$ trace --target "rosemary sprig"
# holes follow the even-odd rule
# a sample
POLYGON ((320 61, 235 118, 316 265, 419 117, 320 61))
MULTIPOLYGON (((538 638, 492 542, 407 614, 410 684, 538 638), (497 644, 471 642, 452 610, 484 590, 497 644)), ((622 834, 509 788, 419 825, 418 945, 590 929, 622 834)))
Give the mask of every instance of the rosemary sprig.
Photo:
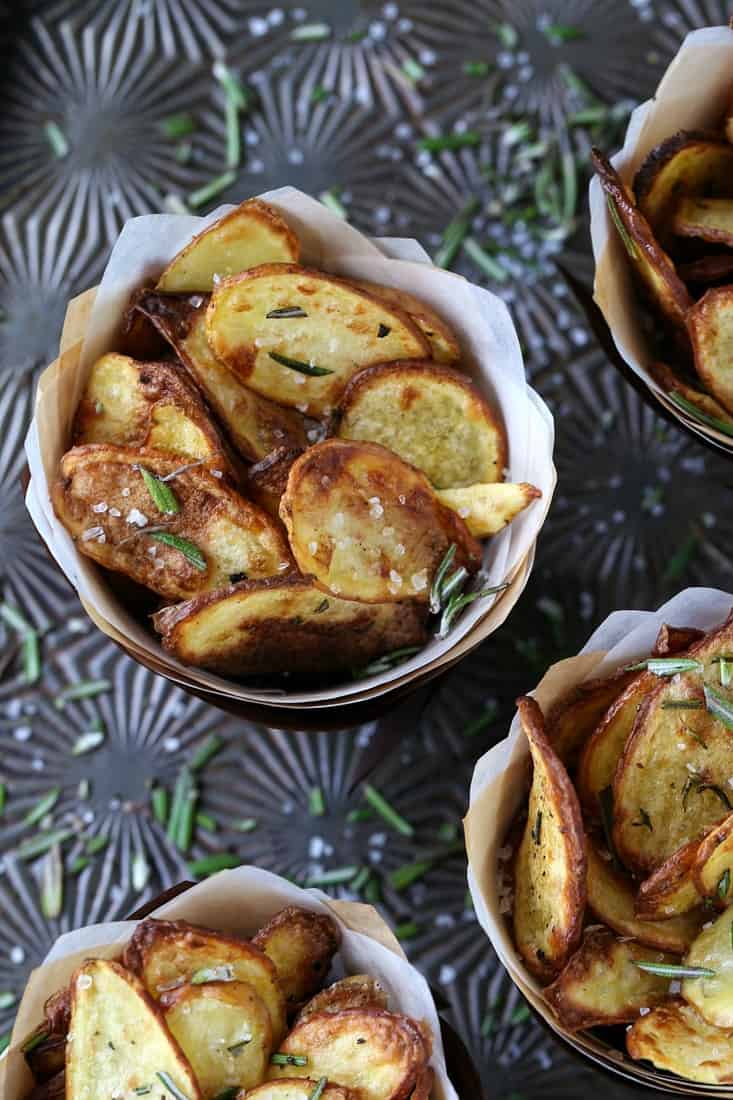
POLYGON ((320 1100, 328 1083, 328 1077, 321 1077, 316 1084, 308 1096, 308 1100, 320 1100))
POLYGON ((434 576, 430 592, 429 607, 431 614, 436 614, 440 611, 442 604, 443 585, 448 571, 453 563, 457 549, 457 545, 453 542, 446 552, 438 567, 434 576))
POLYGON ((707 710, 729 730, 733 730, 733 703, 715 688, 709 684, 704 684, 704 690, 705 702, 707 710))
POLYGON ((311 816, 319 817, 325 815, 325 803, 323 793, 321 788, 317 786, 310 790, 308 798, 308 802, 309 812, 311 816))
POLYGON ((681 409, 692 418, 710 427, 714 428, 723 434, 733 437, 733 425, 727 422, 711 416, 701 410, 680 393, 676 392, 670 392, 667 396, 670 401, 681 409))
POLYGON ((480 598, 484 598, 498 593, 508 588, 508 582, 469 593, 452 596, 443 610, 437 634, 437 638, 445 638, 449 632, 455 618, 463 608, 480 598))
POLYGON ((333 374, 333 370, 314 365, 273 352, 269 352, 269 357, 279 364, 307 376, 318 377, 333 374))
POLYGON ((45 795, 40 798, 36 804, 26 815, 23 819, 21 824, 25 827, 31 826, 37 823, 42 819, 54 808, 58 801, 61 793, 61 788, 57 786, 53 788, 45 795))
POLYGON ((680 978, 694 979, 699 978, 712 978, 716 976, 716 972, 708 968, 633 960, 634 964, 640 969, 646 972, 671 979, 680 978))
POLYGON ((229 169, 213 179, 207 184, 189 193, 188 198, 188 202, 189 206, 195 209, 204 205, 215 198, 236 180, 236 173, 233 169, 229 169))
POLYGON ((679 710, 692 709, 703 709, 704 704, 701 700, 690 699, 686 700, 664 700, 661 705, 662 709, 675 709, 679 710))
POLYGON ((195 772, 200 770, 223 748, 225 743, 223 739, 217 735, 211 734, 199 747, 189 765, 190 771, 195 772))
POLYGON ((188 870, 192 877, 198 879, 212 875, 222 870, 238 867, 241 863, 241 858, 235 854, 222 851, 189 863, 188 870))
POLYGON ((44 134, 52 151, 54 156, 58 159, 62 159, 66 157, 69 151, 69 144, 65 134, 59 125, 54 120, 47 120, 44 125, 44 134))
POLYGON ((151 538, 177 550, 198 570, 204 572, 208 569, 205 557, 202 552, 191 540, 167 531, 158 531, 154 532, 148 532, 151 538))
POLYGON ((104 679, 98 680, 84 680, 67 686, 55 697, 54 706, 58 709, 63 709, 67 702, 93 698, 112 689, 111 681, 104 679))
POLYGON ((626 667, 626 671, 647 670, 657 676, 670 676, 689 671, 700 671, 703 667, 702 663, 696 659, 670 657, 672 658, 649 658, 626 667))
POLYGON ((414 828, 406 819, 395 810, 379 791, 367 782, 363 788, 364 798, 383 820, 403 836, 410 837, 414 836, 414 828))
POLYGON ((177 498, 169 485, 160 480, 149 470, 143 466, 137 466, 150 496, 157 509, 164 514, 176 514, 180 512, 180 508, 177 498))
POLYGON ((276 1052, 271 1055, 270 1062, 272 1065, 283 1066, 297 1066, 302 1067, 308 1065, 308 1057, 304 1055, 276 1052))

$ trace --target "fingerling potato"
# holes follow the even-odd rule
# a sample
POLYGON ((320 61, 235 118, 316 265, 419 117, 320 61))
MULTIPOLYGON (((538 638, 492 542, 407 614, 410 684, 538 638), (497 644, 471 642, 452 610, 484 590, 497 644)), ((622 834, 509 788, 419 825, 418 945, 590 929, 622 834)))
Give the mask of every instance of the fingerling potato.
POLYGON ((693 869, 699 845, 698 839, 692 839, 675 852, 648 878, 639 885, 635 906, 636 915, 643 920, 651 920, 664 919, 688 912, 700 904, 702 900, 694 881, 693 869))
POLYGON ((376 980, 367 975, 351 975, 329 986, 318 993, 302 1007, 296 1021, 301 1022, 314 1014, 327 1012, 336 1013, 345 1009, 360 1008, 387 1010, 388 1006, 388 997, 385 991, 376 980))
POLYGON ((287 907, 276 914, 254 936, 252 942, 269 957, 274 964, 288 1004, 295 1005, 312 996, 321 985, 330 968, 333 957, 339 947, 340 933, 334 921, 328 916, 296 907, 287 907))

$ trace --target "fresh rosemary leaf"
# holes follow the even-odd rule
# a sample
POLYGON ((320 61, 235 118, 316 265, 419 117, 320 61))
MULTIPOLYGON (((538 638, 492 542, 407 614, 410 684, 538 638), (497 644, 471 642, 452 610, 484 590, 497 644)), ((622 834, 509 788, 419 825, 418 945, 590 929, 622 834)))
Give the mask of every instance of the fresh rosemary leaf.
POLYGON ((273 352, 269 352, 269 357, 279 364, 304 375, 316 377, 334 374, 333 370, 317 366, 273 352))
POLYGON ((313 816, 319 817, 325 815, 325 804, 322 789, 319 787, 314 787, 310 790, 308 799, 309 813, 313 816))
POLYGON ((702 794, 708 791, 716 796, 719 800, 728 810, 732 810, 733 808, 726 793, 722 788, 715 784, 706 783, 701 776, 690 776, 685 783, 682 793, 682 803, 683 809, 686 809, 688 799, 691 792, 698 794, 702 794))
POLYGON ((676 392, 670 392, 666 397, 685 412, 692 418, 710 427, 714 428, 723 434, 733 437, 733 425, 727 422, 711 416, 704 412, 682 395, 676 392))
POLYGON ((199 859, 188 864, 188 871, 195 879, 206 877, 222 870, 238 867, 241 863, 241 858, 233 853, 221 852, 199 859))
POLYGON ((394 934, 398 940, 403 941, 413 939, 419 934, 420 930, 419 926, 413 920, 396 925, 394 929, 394 934))
POLYGON ((232 102, 238 110, 243 111, 247 109, 251 103, 252 95, 250 91, 242 85, 235 75, 220 59, 213 64, 213 75, 223 88, 228 101, 232 102))
POLYGON ((156 508, 163 514, 176 514, 181 511, 176 497, 169 485, 158 479, 153 473, 143 466, 139 466, 139 471, 156 508))
POLYGON ((539 845, 541 838, 542 812, 538 810, 531 834, 533 842, 537 845, 539 845))
POLYGON ((168 819, 168 792, 166 788, 157 784, 151 791, 151 802, 154 818, 160 825, 165 826, 168 819))
POLYGON ((202 552, 193 542, 186 538, 166 531, 150 532, 150 537, 160 542, 177 549, 198 571, 205 572, 207 568, 206 560, 202 552))
POLYGON ((702 739, 698 733, 690 727, 683 723, 682 726, 682 732, 698 743, 702 748, 707 750, 708 746, 706 742, 702 739))
POLYGON ((204 205, 211 200, 215 198, 236 180, 236 172, 230 169, 213 179, 207 184, 189 194, 188 199, 189 206, 195 209, 204 205))
POLYGON ((246 818, 233 823, 231 827, 235 831, 246 833, 253 831, 257 828, 257 820, 253 818, 246 818))
POLYGON ((150 875, 150 868, 147 860, 142 852, 138 851, 133 857, 131 864, 131 883, 133 890, 137 893, 143 891, 148 882, 150 875))
POLYGON ((676 709, 680 710, 691 709, 703 709, 704 703, 699 700, 690 699, 686 700, 667 700, 662 702, 662 709, 676 709))
POLYGON ((71 750, 72 755, 77 756, 86 754, 97 748, 104 742, 105 738, 104 732, 96 730, 90 730, 80 735, 76 740, 71 750))
POLYGON ((390 873, 389 879, 394 889, 399 892, 423 878, 426 873, 435 865, 433 859, 424 859, 399 867, 390 873))
POLYGON ((41 670, 40 645, 38 633, 34 630, 28 630, 23 637, 23 664, 24 668, 23 677, 25 683, 30 685, 36 683, 40 677, 41 670))
POLYGON ((92 863, 91 859, 86 856, 77 856, 69 865, 69 871, 72 875, 76 876, 82 872, 87 867, 92 863))
POLYGON ((383 820, 403 836, 410 837, 414 835, 414 827, 394 809, 386 799, 371 784, 365 783, 363 790, 364 798, 383 820))
POLYGON ((634 964, 640 969, 649 973, 672 979, 679 978, 685 979, 706 978, 716 977, 716 972, 708 968, 671 964, 640 961, 634 960, 634 964))
POLYGON ((215 833, 217 831, 218 827, 216 820, 208 814, 203 812, 200 812, 195 815, 195 822, 196 826, 205 830, 211 833, 215 833))
POLYGON ((11 1031, 8 1031, 1 1035, 0 1036, 0 1057, 7 1050, 10 1044, 11 1038, 11 1031))
POLYGON ((50 147, 55 157, 62 160, 69 153, 69 145, 66 136, 59 125, 54 120, 49 120, 44 125, 44 133, 50 147))
POLYGON ((234 980, 234 972, 230 965, 224 964, 218 966, 201 968, 194 972, 190 980, 190 984, 195 985, 203 984, 214 981, 220 981, 229 982, 234 980))
POLYGON ((318 195, 319 201, 335 214, 343 220, 348 220, 348 213, 340 198, 340 193, 341 189, 336 187, 332 187, 329 189, 325 190, 318 195))
POLYGON ((308 1059, 307 1055, 289 1054, 277 1052, 271 1055, 270 1061, 272 1065, 285 1066, 292 1065, 301 1067, 308 1065, 308 1059))
POLYGON ((708 711, 728 729, 733 731, 733 702, 725 696, 710 684, 705 684, 704 689, 705 703, 708 711))
POLYGON ((16 995, 10 991, 0 992, 0 1011, 4 1011, 13 1006, 16 1002, 16 995))
POLYGON ((196 127, 195 121, 191 115, 185 112, 181 112, 170 116, 164 119, 160 123, 160 128, 166 136, 172 139, 176 139, 184 137, 192 133, 196 127))
POLYGON ((381 887, 379 881, 375 876, 371 876, 365 885, 363 895, 366 902, 375 906, 380 904, 383 901, 381 887))
POLYGON ((726 868, 718 882, 716 890, 717 895, 720 900, 724 900, 727 896, 729 892, 731 879, 731 873, 729 868, 726 868))
POLYGON ((421 138, 416 143, 418 149, 433 153, 448 151, 454 151, 468 147, 474 147, 480 144, 481 136, 479 132, 474 130, 465 130, 437 136, 421 138))
POLYGON ((227 168, 231 170, 236 169, 239 165, 241 157, 241 138, 239 116, 239 109, 236 104, 231 98, 227 98, 225 106, 226 154, 226 160, 227 168))
POLYGON ((226 1047, 227 1051, 235 1056, 239 1055, 252 1041, 251 1037, 247 1039, 243 1039, 238 1042, 226 1047))
POLYGON ((306 1100, 320 1100, 328 1083, 328 1077, 321 1077, 316 1084, 306 1100))
POLYGON ((458 827, 455 822, 443 822, 439 827, 437 831, 437 835, 440 840, 448 843, 455 841, 458 835, 458 827))
POLYGON ((34 1050, 49 1038, 49 1033, 47 1029, 43 1028, 36 1031, 22 1044, 21 1049, 24 1054, 28 1054, 34 1050))
MULTIPOLYGON (((606 195, 606 199, 610 214, 627 252, 635 262, 638 258, 638 252, 635 244, 629 235, 627 230, 619 214, 614 201, 610 195, 606 195)), ((733 428, 730 433, 733 434, 733 428)))
POLYGON ((457 550, 457 545, 453 542, 446 552, 437 569, 431 586, 429 606, 431 614, 436 614, 440 611, 442 604, 442 597, 443 585, 446 575, 452 564, 457 550))
POLYGON ((92 837, 87 841, 85 846, 87 853, 91 855, 96 854, 105 848, 109 842, 109 836, 103 833, 99 833, 92 837))
POLYGON ((721 686, 726 687, 730 687, 733 677, 733 657, 718 657, 719 669, 719 673, 721 686))
POLYGON ((21 634, 25 634, 31 632, 33 628, 25 619, 17 608, 6 603, 0 603, 0 618, 12 629, 21 634))
POLYGON ((17 856, 23 860, 30 860, 46 852, 55 844, 62 844, 73 835, 73 831, 69 829, 59 829, 41 833, 34 837, 21 843, 17 849, 17 856))
POLYGON ((657 676, 673 676, 679 673, 702 670, 703 666, 701 662, 695 659, 670 657, 672 658, 649 658, 637 663, 627 666, 626 671, 633 671, 645 669, 657 676))
POLYGON ((217 735, 212 734, 197 749, 189 765, 191 772, 197 772, 202 768, 223 748, 225 743, 223 739, 217 735))
POLYGON ((318 23, 302 24, 294 28, 291 32, 290 36, 293 41, 321 41, 331 36, 331 29, 329 25, 324 22, 318 23))
POLYGON ((357 679, 373 675, 378 675, 388 671, 395 667, 420 651, 421 646, 414 646, 410 647, 404 647, 382 656, 369 663, 368 665, 354 671, 354 678, 357 679))
POLYGON ((510 50, 514 48, 519 42, 519 34, 515 27, 507 22, 497 22, 491 27, 501 45, 510 50))
POLYGON ((463 73, 472 77, 486 77, 493 70, 494 66, 488 62, 482 61, 465 61, 462 66, 463 73))
POLYGON ((425 71, 422 65, 412 58, 406 58, 402 66, 402 71, 407 78, 413 85, 418 83, 425 75, 425 71))
POLYGON ((557 24, 546 24, 542 29, 544 34, 548 41, 554 45, 560 45, 567 42, 574 41, 585 38, 585 31, 581 28, 577 26, 557 24))
POLYGON ((503 591, 509 586, 506 582, 502 584, 451 598, 443 610, 437 635, 438 638, 445 638, 449 632, 454 620, 461 610, 477 599, 487 597, 503 591))
POLYGON ((350 888, 356 893, 360 892, 369 880, 371 876, 371 870, 367 867, 362 867, 354 878, 350 883, 350 888))
POLYGON ((310 95, 310 100, 311 104, 316 105, 327 100, 332 93, 331 90, 320 84, 316 84, 313 88, 310 95))
POLYGON ((305 883, 306 888, 335 885, 351 882, 360 873, 360 867, 351 865, 323 872, 317 875, 311 876, 305 883))
POLYGON ((530 1018, 530 1009, 526 1003, 521 1003, 513 1011, 509 1019, 509 1024, 515 1026, 524 1022, 530 1018))
POLYGON ((7 789, 4 783, 0 782, 0 816, 4 811, 7 799, 7 789))
POLYGON ((60 847, 58 843, 50 848, 45 856, 41 870, 40 905, 42 914, 48 919, 55 919, 60 916, 63 906, 63 870, 60 847))
POLYGON ((460 248, 468 232, 472 219, 480 207, 480 201, 474 197, 467 202, 463 209, 449 224, 444 231, 441 244, 433 257, 435 265, 442 268, 449 268, 460 248))
POLYGON ((471 237, 467 237, 463 243, 463 247, 466 253, 483 272, 490 278, 498 282, 504 282, 509 278, 509 274, 499 261, 495 259, 479 245, 477 241, 471 237))
POLYGON ((309 315, 299 306, 288 306, 271 310, 266 315, 266 319, 295 318, 306 317, 309 315))
POLYGON ((94 697, 107 692, 112 688, 111 681, 104 679, 92 680, 80 681, 64 688, 54 700, 54 704, 57 709, 63 709, 67 702, 94 697))
POLYGON ((22 826, 27 827, 37 823, 49 813, 55 806, 60 796, 61 788, 57 786, 53 788, 37 802, 35 806, 27 813, 22 822, 22 826))
POLYGON ((174 1098, 174 1100, 191 1100, 175 1083, 169 1074, 163 1071, 159 1071, 156 1075, 167 1090, 174 1098))

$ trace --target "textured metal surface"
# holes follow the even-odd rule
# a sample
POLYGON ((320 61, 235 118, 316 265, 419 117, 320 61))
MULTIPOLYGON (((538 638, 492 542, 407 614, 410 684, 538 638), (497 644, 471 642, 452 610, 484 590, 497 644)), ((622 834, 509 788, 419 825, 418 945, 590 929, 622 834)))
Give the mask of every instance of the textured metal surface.
MULTIPOLYGON (((435 987, 478 1064, 489 1097, 501 1099, 640 1095, 582 1065, 528 1017, 467 906, 464 857, 454 849, 474 759, 505 730, 516 694, 532 686, 549 662, 576 651, 596 624, 616 607, 652 607, 687 583, 731 587, 730 466, 657 418, 606 363, 555 264, 558 259, 581 280, 591 274, 581 172, 576 222, 557 233, 550 214, 518 215, 534 201, 535 179, 545 161, 583 160, 593 137, 574 117, 590 104, 609 106, 600 140, 613 144, 633 103, 648 96, 686 29, 728 20, 727 3, 697 0, 444 1, 315 0, 277 5, 246 0, 30 0, 0 7, 5 25, 0 165, 0 597, 41 633, 41 680, 25 684, 19 632, 0 624, 0 778, 7 796, 0 822, 0 992, 17 991, 59 932, 93 921, 114 919, 186 874, 186 862, 150 812, 150 784, 172 785, 197 745, 215 733, 225 744, 199 775, 200 810, 218 824, 215 832, 197 827, 190 855, 197 859, 222 850, 306 881, 343 866, 368 867, 389 919, 418 926, 405 946, 435 987), (479 266, 468 248, 459 249, 453 267, 502 294, 514 315, 533 380, 556 414, 559 488, 528 588, 506 626, 460 666, 400 709, 390 724, 315 736, 270 731, 227 717, 137 667, 96 633, 51 565, 25 516, 20 482, 34 376, 53 354, 67 298, 96 281, 123 220, 180 201, 224 170, 226 153, 223 93, 211 69, 222 58, 256 94, 242 121, 243 156, 234 181, 209 205, 289 182, 314 194, 335 193, 355 225, 371 233, 416 236, 433 252, 450 222, 471 203, 469 231, 500 264, 479 266), (39 901, 44 860, 22 860, 17 850, 44 825, 67 830, 63 906, 58 916, 43 917, 39 901), (354 822, 348 815, 363 805, 360 783, 366 775, 416 831, 404 838, 378 819, 354 822), (180 111, 196 119, 185 157, 160 124, 180 111), (55 705, 65 685, 107 679, 111 687, 95 698, 55 705), (404 891, 393 888, 390 872, 428 856, 431 868, 404 891), (439 134, 474 134, 466 148, 430 153, 420 143, 439 134), (73 749, 100 718, 105 732, 101 745, 80 756, 73 749), (55 156, 43 127, 56 121, 69 145, 64 157, 55 156), (46 821, 23 824, 40 799, 60 788, 46 821), (77 874, 70 870, 97 835, 109 838, 77 874), (328 34, 318 41, 298 41, 299 27, 325 24, 328 34), (323 793, 324 815, 311 813, 314 787, 323 793), (473 737, 465 731, 484 714, 488 724, 473 737), (245 834, 232 826, 247 817, 258 824, 245 834)), ((0 1033, 12 1019, 13 1006, 0 1010, 0 1033)))

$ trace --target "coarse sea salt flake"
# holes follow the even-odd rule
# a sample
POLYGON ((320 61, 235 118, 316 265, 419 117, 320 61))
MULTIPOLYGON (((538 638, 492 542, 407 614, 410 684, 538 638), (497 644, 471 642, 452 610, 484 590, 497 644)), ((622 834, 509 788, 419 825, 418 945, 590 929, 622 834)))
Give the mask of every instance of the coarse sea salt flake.
POLYGON ((411 575, 411 585, 416 592, 424 590, 427 586, 428 582, 427 577, 427 568, 411 575))
POLYGON ((399 557, 403 556, 406 552, 406 548, 402 543, 398 543, 394 548, 395 554, 399 557))
POLYGON ((110 517, 119 518, 121 515, 121 511, 118 509, 113 507, 110 508, 108 513, 110 517))
POLYGON ((393 585, 397 586, 401 586, 403 582, 402 576, 395 570, 390 570, 389 578, 393 585))
POLYGON ((138 508, 131 509, 126 518, 127 524, 136 526, 141 528, 147 525, 149 519, 138 508))
POLYGON ((308 545, 308 549, 311 554, 316 554, 318 547, 318 543, 315 541, 311 541, 308 545))
POLYGON ((464 519, 468 517, 470 513, 470 509, 466 506, 463 506, 458 509, 458 513, 460 517, 464 519))
POLYGON ((92 506, 92 512, 99 514, 102 514, 108 511, 108 505, 105 501, 100 501, 92 506))
POLYGON ((99 539, 100 536, 104 536, 104 529, 100 526, 93 526, 83 531, 81 537, 82 542, 88 542, 95 539, 99 539))

